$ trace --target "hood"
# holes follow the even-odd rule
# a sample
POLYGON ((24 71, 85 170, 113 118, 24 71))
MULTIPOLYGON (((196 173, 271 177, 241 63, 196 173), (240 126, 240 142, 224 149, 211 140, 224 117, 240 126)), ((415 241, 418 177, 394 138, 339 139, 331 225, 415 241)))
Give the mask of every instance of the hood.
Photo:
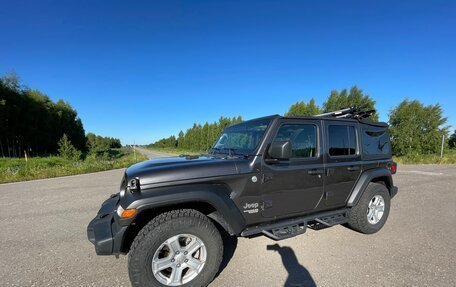
POLYGON ((152 184, 183 180, 229 175, 237 174, 236 160, 214 157, 198 156, 200 157, 177 157, 154 159, 149 160, 130 166, 126 171, 126 173, 128 180, 138 177, 140 181, 141 186, 152 184))

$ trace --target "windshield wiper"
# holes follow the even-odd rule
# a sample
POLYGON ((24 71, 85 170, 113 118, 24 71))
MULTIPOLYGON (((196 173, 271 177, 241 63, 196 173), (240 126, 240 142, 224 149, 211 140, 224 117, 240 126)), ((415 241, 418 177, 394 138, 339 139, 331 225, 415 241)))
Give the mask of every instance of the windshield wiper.
MULTIPOLYGON (((220 154, 226 154, 231 157, 231 155, 232 157, 234 153, 235 155, 235 149, 231 148, 228 148, 225 147, 221 148, 212 148, 213 151, 216 151, 220 154), (229 153, 221 152, 223 151, 227 151, 229 153)), ((214 152, 212 153, 215 154, 214 152)))
POLYGON ((211 154, 213 155, 217 154, 215 153, 216 151, 218 155, 219 154, 226 154, 229 156, 227 157, 240 156, 247 157, 250 155, 246 154, 241 154, 237 153, 237 150, 233 148, 228 148, 224 147, 222 148, 212 148, 211 150, 211 154), (221 151, 225 151, 225 150, 229 153, 225 153, 221 151))
POLYGON ((210 154, 214 155, 216 150, 218 152, 220 153, 220 150, 222 149, 213 147, 212 149, 211 147, 211 151, 210 154))
POLYGON ((237 152, 237 149, 231 148, 222 148, 223 151, 224 149, 228 150, 228 155, 229 157, 238 156, 243 156, 244 158, 250 156, 247 154, 242 154, 237 152))
POLYGON ((217 154, 226 154, 221 151, 227 150, 228 152, 228 156, 232 156, 233 152, 234 154, 234 149, 230 148, 215 148, 215 147, 211 149, 211 154, 216 154, 217 151, 217 154))
POLYGON ((232 155, 235 154, 235 150, 231 148, 223 148, 223 150, 227 150, 228 152, 228 156, 230 157, 234 156, 232 155))

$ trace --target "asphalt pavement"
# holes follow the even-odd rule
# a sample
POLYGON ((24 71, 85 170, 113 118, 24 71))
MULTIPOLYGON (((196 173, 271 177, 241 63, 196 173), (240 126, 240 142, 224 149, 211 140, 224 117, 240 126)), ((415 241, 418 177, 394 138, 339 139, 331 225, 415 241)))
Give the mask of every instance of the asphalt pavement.
MULTIPOLYGON (((210 286, 445 286, 456 286, 456 165, 426 165, 422 166, 399 166, 399 173, 393 178, 399 187, 399 193, 392 201, 392 209, 387 223, 379 233, 372 235, 363 235, 340 226, 318 231, 310 230, 304 235, 277 242, 264 237, 250 239, 238 238, 236 250, 227 265, 210 286)), ((119 260, 112 256, 96 256, 93 246, 86 238, 86 226, 95 215, 102 201, 118 189, 123 169, 90 174, 0 185, 0 286, 130 286, 127 270, 127 257, 122 255, 119 260)), ((149 153, 150 157, 167 155, 149 153)))
POLYGON ((136 151, 140 152, 140 153, 145 155, 150 159, 157 158, 161 158, 165 157, 176 156, 171 154, 148 149, 139 147, 135 147, 136 151))

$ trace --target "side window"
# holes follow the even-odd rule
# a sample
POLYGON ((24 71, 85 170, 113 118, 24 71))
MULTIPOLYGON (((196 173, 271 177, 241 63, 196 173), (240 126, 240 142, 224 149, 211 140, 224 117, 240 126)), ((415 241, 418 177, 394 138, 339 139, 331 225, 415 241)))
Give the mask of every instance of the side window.
POLYGON ((292 149, 292 158, 311 158, 316 156, 316 152, 317 132, 316 126, 311 124, 285 124, 280 127, 274 141, 290 141, 292 149))
POLYGON ((355 127, 351 126, 343 125, 328 125, 329 149, 329 156, 344 156, 355 155, 356 153, 357 144, 355 127))
POLYGON ((384 157, 389 155, 390 153, 389 139, 389 135, 386 129, 384 128, 368 127, 363 128, 362 136, 363 148, 363 154, 367 157, 373 158, 378 157, 384 157))

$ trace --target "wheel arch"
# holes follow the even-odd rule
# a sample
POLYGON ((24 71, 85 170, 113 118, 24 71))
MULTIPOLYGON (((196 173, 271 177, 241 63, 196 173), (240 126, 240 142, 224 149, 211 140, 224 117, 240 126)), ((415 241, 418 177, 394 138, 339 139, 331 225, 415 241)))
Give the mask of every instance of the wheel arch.
POLYGON ((192 186, 187 188, 183 187, 176 188, 160 195, 154 195, 137 201, 130 204, 128 208, 136 208, 139 212, 127 229, 123 238, 121 246, 121 253, 127 253, 134 239, 141 229, 151 220, 158 215, 171 210, 182 209, 193 209, 198 211, 209 217, 220 228, 221 228, 231 235, 237 235, 242 231, 245 225, 245 221, 237 207, 226 192, 225 188, 210 186, 192 186))
POLYGON ((361 196, 364 192, 369 184, 370 182, 378 183, 382 184, 386 186, 391 196, 393 196, 392 191, 394 187, 391 174, 389 170, 385 168, 377 168, 375 169, 367 170, 362 173, 354 187, 352 192, 347 202, 347 206, 351 207, 357 204, 361 196))

